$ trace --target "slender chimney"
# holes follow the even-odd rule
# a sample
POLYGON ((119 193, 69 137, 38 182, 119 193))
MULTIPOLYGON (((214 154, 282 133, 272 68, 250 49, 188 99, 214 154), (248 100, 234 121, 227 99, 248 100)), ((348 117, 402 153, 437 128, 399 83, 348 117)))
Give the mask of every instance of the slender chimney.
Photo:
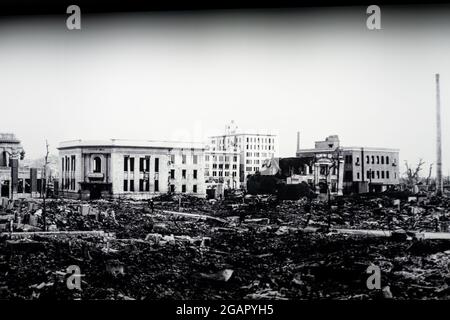
POLYGON ((297 135, 297 153, 300 149, 300 133, 298 130, 297 135))
POLYGON ((440 93, 439 74, 436 74, 436 120, 437 124, 436 149, 437 154, 436 165, 436 188, 437 194, 442 194, 443 190, 442 171, 442 151, 441 147, 442 145, 441 132, 441 128, 440 105, 440 93))

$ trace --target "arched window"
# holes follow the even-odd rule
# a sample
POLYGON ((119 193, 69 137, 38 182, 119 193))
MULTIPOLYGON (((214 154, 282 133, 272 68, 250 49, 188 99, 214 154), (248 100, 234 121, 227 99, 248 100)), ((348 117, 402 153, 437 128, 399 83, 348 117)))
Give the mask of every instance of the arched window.
POLYGON ((386 164, 389 164, 389 156, 386 156, 386 164))
POLYGON ((94 160, 94 173, 100 173, 101 171, 101 161, 100 157, 95 157, 94 160))

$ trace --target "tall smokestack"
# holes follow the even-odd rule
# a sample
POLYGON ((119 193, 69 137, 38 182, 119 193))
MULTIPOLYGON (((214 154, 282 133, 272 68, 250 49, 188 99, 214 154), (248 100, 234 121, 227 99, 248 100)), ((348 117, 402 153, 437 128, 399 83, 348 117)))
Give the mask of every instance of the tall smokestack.
POLYGON ((437 194, 442 194, 443 190, 442 171, 442 152, 441 145, 442 147, 441 130, 440 105, 440 93, 439 74, 436 74, 436 120, 437 124, 436 149, 437 154, 436 165, 436 188, 437 194))
POLYGON ((298 130, 297 135, 297 153, 300 149, 300 133, 298 130))

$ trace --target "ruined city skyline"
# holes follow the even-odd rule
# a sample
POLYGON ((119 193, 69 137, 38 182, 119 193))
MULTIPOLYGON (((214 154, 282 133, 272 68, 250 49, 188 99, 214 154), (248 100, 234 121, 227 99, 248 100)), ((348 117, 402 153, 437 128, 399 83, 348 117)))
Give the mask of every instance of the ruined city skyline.
POLYGON ((425 10, 417 26, 412 13, 387 8, 382 11, 382 30, 371 32, 365 28, 365 12, 363 8, 310 10, 306 12, 248 13, 180 14, 162 16, 154 14, 83 16, 83 29, 78 33, 68 33, 62 18, 3 21, 0 33, 0 65, 3 71, 0 80, 4 93, 0 99, 4 116, 2 131, 15 133, 22 142, 28 159, 41 158, 45 151, 45 138, 49 141, 52 154, 57 154, 56 149, 60 141, 76 139, 100 139, 205 140, 208 136, 221 133, 226 123, 233 119, 242 128, 268 130, 278 135, 280 143, 280 156, 295 156, 297 130, 302 133, 301 148, 313 147, 314 142, 337 133, 344 145, 399 148, 402 173, 405 160, 415 165, 421 157, 426 163, 424 175, 429 163, 435 163, 434 73, 441 73, 443 176, 448 175, 449 163, 448 116, 449 82, 448 78, 450 46, 445 40, 450 23, 444 16, 450 11, 445 7, 438 13, 425 10))

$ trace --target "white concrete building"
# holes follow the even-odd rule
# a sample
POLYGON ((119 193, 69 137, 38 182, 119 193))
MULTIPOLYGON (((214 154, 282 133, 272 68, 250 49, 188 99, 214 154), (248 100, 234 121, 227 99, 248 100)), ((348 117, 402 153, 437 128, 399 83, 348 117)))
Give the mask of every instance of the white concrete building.
POLYGON ((205 171, 204 169, 205 181, 207 190, 211 190, 215 197, 223 196, 225 189, 240 189, 240 151, 236 149, 222 150, 205 150, 205 171))
POLYGON ((60 191, 64 196, 79 197, 95 199, 104 196, 139 198, 143 199, 167 192, 193 195, 201 197, 205 197, 204 158, 204 145, 199 143, 160 141, 137 141, 112 139, 101 141, 92 141, 78 140, 61 142, 59 146, 60 168, 60 191))
POLYGON ((279 151, 278 138, 276 135, 268 133, 243 131, 238 130, 233 121, 231 124, 226 126, 225 134, 216 136, 211 136, 208 142, 209 150, 213 151, 232 150, 237 150, 240 154, 240 161, 239 172, 241 185, 245 186, 246 179, 249 174, 253 174, 261 170, 263 164, 266 160, 274 157, 278 157, 279 151))

